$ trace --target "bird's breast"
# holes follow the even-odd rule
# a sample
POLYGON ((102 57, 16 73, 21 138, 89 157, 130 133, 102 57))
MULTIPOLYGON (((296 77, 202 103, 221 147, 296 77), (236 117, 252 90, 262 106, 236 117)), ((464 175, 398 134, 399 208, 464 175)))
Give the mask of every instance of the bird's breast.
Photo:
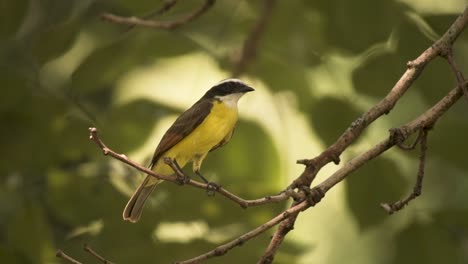
POLYGON ((200 125, 196 128, 173 148, 168 152, 172 156, 189 161, 196 155, 202 155, 207 153, 215 146, 223 140, 234 128, 238 119, 238 114, 237 107, 235 108, 229 106, 222 102, 214 101, 213 106, 210 112, 200 125))
POLYGON ((234 128, 237 122, 238 118, 238 113, 237 108, 234 108, 222 102, 215 101, 212 108, 210 113, 201 124, 195 130, 196 136, 193 140, 196 145, 198 144, 206 146, 208 151, 226 137, 234 128))

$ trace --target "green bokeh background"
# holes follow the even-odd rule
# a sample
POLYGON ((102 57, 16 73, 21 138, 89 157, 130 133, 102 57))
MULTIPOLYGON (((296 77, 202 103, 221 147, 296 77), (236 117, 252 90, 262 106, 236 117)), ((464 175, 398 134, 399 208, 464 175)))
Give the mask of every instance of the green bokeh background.
MULTIPOLYGON (((181 111, 187 108, 213 84, 229 76, 245 39, 261 13, 262 1, 220 0, 202 17, 174 31, 127 27, 99 20, 99 14, 105 11, 131 16, 141 16, 159 8, 164 1, 84 0, 2 0, 0 4, 0 154, 0 263, 64 263, 54 256, 58 248, 85 263, 98 263, 81 249, 85 242, 109 259, 118 263, 167 263, 196 256, 265 222, 289 205, 285 203, 244 210, 219 196, 207 197, 204 191, 165 183, 152 195, 138 224, 123 223, 121 213, 127 200, 144 175, 106 156, 88 139, 88 127, 96 126, 108 146, 142 164, 146 163, 162 135, 181 111)), ((277 193, 303 170, 294 160, 314 157, 335 140, 349 124, 386 94, 404 71, 406 61, 414 59, 448 28, 467 3, 463 0, 359 0, 303 1, 278 1, 259 46, 256 58, 240 78, 257 88, 240 101, 241 119, 231 143, 210 155, 202 166, 205 175, 243 197, 251 199, 277 193)), ((275 258, 275 263, 468 263, 468 139, 468 105, 462 99, 438 123, 430 135, 424 194, 399 213, 388 217, 378 206, 380 202, 397 200, 410 192, 416 175, 418 153, 393 149, 368 164, 329 192, 322 203, 302 214, 275 258)), ((342 155, 343 163, 388 136, 388 129, 401 125, 419 115, 456 85, 447 63, 437 58, 427 68, 390 114, 373 123, 358 141, 342 155)), ((255 263, 268 244, 272 230, 207 263, 255 263)), ((455 57, 462 70, 468 75, 468 34, 466 30, 455 43, 455 57)), ((199 7, 204 1, 180 1, 171 11, 156 19, 171 21, 199 7)), ((330 164, 319 174, 317 181, 323 180, 339 167, 330 164)))

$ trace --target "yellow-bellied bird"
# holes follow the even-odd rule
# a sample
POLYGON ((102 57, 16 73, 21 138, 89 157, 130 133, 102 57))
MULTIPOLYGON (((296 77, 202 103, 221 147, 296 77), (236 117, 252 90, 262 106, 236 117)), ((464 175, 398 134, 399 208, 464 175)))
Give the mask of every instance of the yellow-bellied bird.
MULTIPOLYGON (((227 79, 217 84, 207 91, 203 97, 187 110, 180 115, 164 135, 156 149, 149 167, 155 172, 160 174, 169 175, 174 174, 173 169, 163 161, 165 157, 172 159, 176 164, 182 168, 188 163, 192 162, 194 172, 199 176, 207 183, 209 183, 200 172, 200 167, 204 159, 209 152, 225 145, 229 141, 233 134, 238 118, 237 102, 246 93, 255 90, 238 79, 227 79)), ((155 188, 161 181, 149 175, 148 174, 130 199, 125 208, 123 214, 123 219, 134 223, 138 221, 141 215, 144 204, 146 200, 155 188)))

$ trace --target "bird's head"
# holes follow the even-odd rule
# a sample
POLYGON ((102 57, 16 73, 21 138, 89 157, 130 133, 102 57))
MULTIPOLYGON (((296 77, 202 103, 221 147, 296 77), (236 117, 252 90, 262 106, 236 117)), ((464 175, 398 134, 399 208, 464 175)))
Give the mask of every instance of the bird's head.
POLYGON ((235 106, 240 98, 246 93, 250 92, 255 90, 240 80, 236 79, 227 79, 220 82, 207 91, 203 97, 205 99, 216 99, 225 103, 229 105, 235 106))

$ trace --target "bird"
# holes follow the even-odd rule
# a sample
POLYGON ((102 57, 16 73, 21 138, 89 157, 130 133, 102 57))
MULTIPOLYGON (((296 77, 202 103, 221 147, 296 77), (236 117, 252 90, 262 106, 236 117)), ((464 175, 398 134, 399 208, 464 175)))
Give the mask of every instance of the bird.
MULTIPOLYGON (((233 135, 238 118, 238 101, 245 94, 255 89, 238 79, 231 78, 221 81, 213 86, 196 102, 188 109, 179 116, 165 133, 158 145, 149 164, 149 168, 156 173, 166 175, 170 175, 174 174, 174 170, 163 159, 171 159, 178 168, 182 168, 191 161, 193 172, 197 175, 206 183, 208 187, 216 187, 217 185, 208 181, 200 172, 201 165, 208 153, 227 144, 233 135)), ((136 190, 126 205, 123 212, 123 220, 135 223, 140 219, 145 202, 156 187, 162 180, 156 178, 148 174, 136 190)))

